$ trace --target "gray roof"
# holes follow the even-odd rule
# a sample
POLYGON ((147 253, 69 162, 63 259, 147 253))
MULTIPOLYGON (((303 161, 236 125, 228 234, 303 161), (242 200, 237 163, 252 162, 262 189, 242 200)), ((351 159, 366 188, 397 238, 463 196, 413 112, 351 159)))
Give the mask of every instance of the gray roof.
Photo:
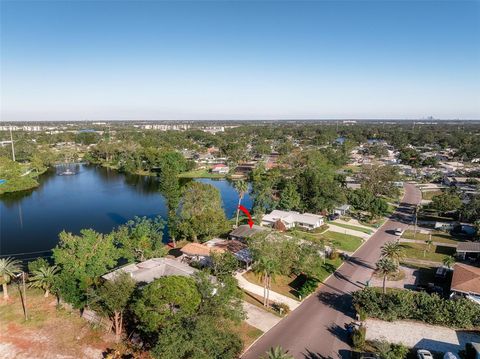
POLYGON ((112 279, 121 272, 129 273, 132 278, 137 282, 142 282, 149 283, 161 277, 178 275, 183 276, 192 276, 197 270, 185 264, 173 259, 167 258, 153 258, 146 261, 138 263, 129 264, 102 276, 105 280, 110 280, 112 279))
POLYGON ((480 253, 480 242, 460 242, 457 247, 457 252, 476 252, 480 253))
POLYGON ((232 236, 238 238, 247 238, 252 236, 255 234, 266 230, 266 228, 257 225, 253 225, 251 229, 249 225, 240 225, 240 226, 231 232, 230 231, 230 236, 232 236))

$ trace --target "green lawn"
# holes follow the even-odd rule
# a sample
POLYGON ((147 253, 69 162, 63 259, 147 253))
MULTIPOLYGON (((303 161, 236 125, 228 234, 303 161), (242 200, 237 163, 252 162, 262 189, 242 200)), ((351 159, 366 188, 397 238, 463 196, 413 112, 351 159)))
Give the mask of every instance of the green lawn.
POLYGON ((425 257, 424 254, 424 250, 427 246, 426 244, 406 243, 402 243, 402 247, 404 248, 406 257, 405 261, 408 261, 408 258, 423 260, 427 260, 431 261, 442 262, 445 257, 453 255, 455 252, 455 248, 440 246, 430 246, 430 250, 425 252, 425 257))
POLYGON ((205 169, 199 169, 197 170, 193 170, 181 173, 179 176, 181 178, 214 178, 212 179, 219 178, 224 178, 225 176, 221 174, 214 174, 205 169))
MULTIPOLYGON (((433 242, 445 243, 454 244, 458 244, 458 242, 462 241, 461 239, 457 239, 449 234, 444 232, 438 231, 432 231, 432 235, 431 238, 433 242)), ((412 230, 406 230, 402 236, 402 238, 410 239, 415 239, 417 240, 424 241, 428 240, 430 236, 427 234, 417 232, 414 238, 414 231, 412 230)))
POLYGON ((354 252, 364 241, 359 237, 341 233, 330 231, 326 231, 322 236, 333 243, 333 245, 339 249, 349 252, 354 252))
POLYGON ((368 234, 372 234, 373 232, 373 230, 366 228, 348 224, 340 223, 333 221, 335 222, 326 222, 336 226, 353 230, 368 234))
POLYGON ((434 197, 433 196, 439 195, 443 193, 442 190, 432 190, 428 191, 422 191, 422 199, 426 200, 430 200, 434 197))

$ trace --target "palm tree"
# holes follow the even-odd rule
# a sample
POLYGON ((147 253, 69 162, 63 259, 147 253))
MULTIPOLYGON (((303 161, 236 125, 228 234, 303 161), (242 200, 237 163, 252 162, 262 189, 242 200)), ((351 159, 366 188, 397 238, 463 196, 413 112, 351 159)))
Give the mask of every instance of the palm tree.
POLYGON ((271 286, 271 281, 277 272, 277 263, 270 258, 262 256, 254 264, 253 268, 254 273, 261 275, 264 287, 264 300, 263 305, 268 307, 269 303, 269 293, 271 286))
POLYGON ((389 258, 385 257, 382 257, 376 264, 376 271, 379 275, 383 276, 383 293, 386 294, 386 280, 387 276, 392 274, 396 272, 398 268, 398 266, 394 261, 389 258))
POLYGON ((53 286, 55 278, 59 270, 58 266, 48 266, 46 267, 40 267, 39 269, 32 272, 32 276, 29 279, 31 287, 38 288, 42 288, 45 292, 44 297, 48 297, 51 290, 53 286))
POLYGON ((456 261, 454 257, 452 256, 446 256, 443 260, 443 264, 449 268, 450 270, 452 266, 453 266, 456 261))
POLYGON ((398 267, 399 264, 401 259, 405 257, 404 249, 398 240, 394 241, 392 241, 386 242, 383 247, 382 245, 381 252, 382 256, 389 259, 394 262, 398 267))
POLYGON ((267 354, 266 358, 264 355, 263 359, 293 359, 293 356, 289 355, 288 352, 289 351, 284 351, 280 346, 274 347, 276 348, 271 347, 269 351, 265 353, 267 354))
POLYGON ((0 282, 2 285, 3 292, 3 296, 4 300, 9 300, 7 285, 15 275, 21 272, 21 262, 18 260, 9 257, 0 259, 0 282))
POLYGON ((238 227, 239 217, 239 208, 241 204, 241 202, 244 196, 248 191, 248 185, 245 181, 241 180, 236 182, 235 181, 234 186, 235 190, 238 192, 239 196, 238 204, 237 208, 236 219, 236 227, 238 227))
POLYGON ((426 246, 425 246, 423 254, 423 255, 425 259, 426 253, 427 251, 430 252, 431 246, 433 243, 432 238, 431 240, 431 236, 429 239, 425 240, 426 246))

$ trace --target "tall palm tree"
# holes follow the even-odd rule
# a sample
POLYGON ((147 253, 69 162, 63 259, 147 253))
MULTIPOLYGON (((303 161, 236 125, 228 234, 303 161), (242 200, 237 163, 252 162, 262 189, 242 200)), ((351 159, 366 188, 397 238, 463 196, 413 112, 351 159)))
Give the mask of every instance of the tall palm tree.
POLYGON ((44 297, 48 297, 51 290, 53 286, 55 278, 59 270, 58 266, 48 266, 44 267, 40 267, 39 269, 32 272, 32 276, 29 279, 31 287, 42 288, 45 292, 44 297))
POLYGON ((382 245, 381 252, 382 256, 391 260, 398 266, 400 262, 401 259, 405 257, 404 249, 398 240, 394 241, 392 241, 386 242, 383 247, 382 245))
POLYGON ((276 348, 271 347, 269 351, 265 353, 267 354, 266 358, 264 355, 263 359, 293 359, 293 356, 289 355, 288 352, 289 351, 284 351, 280 346, 274 347, 276 348))
POLYGON ((238 204, 237 208, 236 217, 236 227, 238 227, 239 217, 239 208, 243 199, 244 195, 248 192, 248 185, 245 181, 241 180, 240 181, 234 182, 234 187, 237 192, 238 192, 239 196, 238 204))
POLYGON ((432 241, 431 236, 429 239, 425 240, 426 246, 424 248, 423 257, 425 258, 427 250, 429 253, 431 249, 431 247, 432 243, 433 245, 433 239, 432 241))
POLYGON ((262 256, 254 263, 253 268, 254 273, 259 274, 262 278, 263 283, 264 287, 264 300, 263 305, 268 307, 269 303, 269 294, 271 286, 271 281, 272 279, 278 271, 277 264, 273 259, 266 257, 262 256))
POLYGON ((446 256, 443 260, 443 264, 449 268, 449 269, 454 265, 456 261, 454 257, 452 256, 446 256))
POLYGON ((382 257, 376 264, 376 271, 379 275, 383 276, 383 293, 386 294, 386 280, 387 276, 393 274, 397 271, 398 267, 398 266, 394 261, 389 258, 385 257, 382 257))
POLYGON ((9 258, 4 258, 0 259, 0 283, 2 286, 3 292, 3 296, 4 300, 9 300, 7 285, 15 275, 21 272, 21 262, 13 258, 7 257, 9 258))

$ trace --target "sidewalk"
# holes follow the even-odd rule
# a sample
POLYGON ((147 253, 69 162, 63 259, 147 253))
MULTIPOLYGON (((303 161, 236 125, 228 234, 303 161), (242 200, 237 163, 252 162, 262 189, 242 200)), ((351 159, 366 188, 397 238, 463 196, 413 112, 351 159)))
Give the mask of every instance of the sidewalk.
MULTIPOLYGON (((245 272, 236 273, 235 277, 238 281, 239 287, 254 294, 258 295, 262 297, 264 296, 264 288, 258 285, 251 283, 241 275, 245 272)), ((274 302, 283 303, 289 306, 290 310, 296 309, 302 303, 298 301, 278 293, 270 290, 269 299, 274 302)))
POLYGON ((281 318, 273 314, 254 305, 244 301, 243 303, 243 307, 247 315, 246 322, 250 325, 265 332, 269 330, 283 318, 281 318))
POLYGON ((328 223, 329 229, 331 231, 354 236, 362 238, 363 240, 367 240, 372 236, 368 234, 363 232, 362 232, 346 228, 337 226, 331 223, 328 223))

